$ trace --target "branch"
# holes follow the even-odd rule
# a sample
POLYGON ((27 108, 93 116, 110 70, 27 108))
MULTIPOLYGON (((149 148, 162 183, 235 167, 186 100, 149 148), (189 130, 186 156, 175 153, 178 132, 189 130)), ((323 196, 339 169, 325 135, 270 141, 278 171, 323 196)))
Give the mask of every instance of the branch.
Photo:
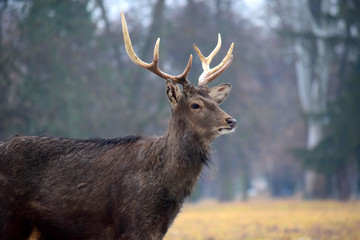
POLYGON ((103 0, 96 0, 96 2, 99 7, 101 11, 101 15, 103 20, 104 20, 105 24, 106 33, 109 37, 109 39, 111 46, 113 49, 115 53, 115 56, 118 66, 121 66, 122 63, 121 58, 121 54, 119 49, 117 45, 114 41, 113 39, 113 35, 110 28, 110 23, 105 6, 104 5, 103 0))
MULTIPOLYGON (((320 25, 314 18, 310 10, 308 0, 298 0, 300 1, 295 1, 300 4, 301 9, 303 12, 310 26, 312 33, 317 37, 322 38, 326 38, 333 37, 337 35, 337 28, 334 24, 330 24, 327 20, 325 22, 323 18, 320 25)), ((328 13, 329 9, 329 4, 328 0, 324 0, 322 1, 321 2, 321 13, 322 15, 326 15, 328 13)))

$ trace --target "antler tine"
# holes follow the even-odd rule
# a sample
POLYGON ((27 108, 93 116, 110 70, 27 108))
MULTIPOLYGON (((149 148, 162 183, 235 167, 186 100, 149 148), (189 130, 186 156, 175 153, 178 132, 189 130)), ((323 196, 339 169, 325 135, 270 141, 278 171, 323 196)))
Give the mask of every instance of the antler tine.
POLYGON ((151 64, 144 62, 136 55, 133 49, 127 26, 124 14, 121 11, 122 25, 122 29, 124 37, 125 48, 128 55, 133 62, 138 65, 142 67, 147 68, 151 66, 151 64))
POLYGON ((218 42, 215 48, 210 54, 208 57, 204 57, 203 55, 196 45, 194 43, 194 47, 202 63, 202 65, 204 72, 200 75, 199 80, 198 86, 201 86, 206 85, 213 80, 229 67, 232 61, 233 57, 232 53, 234 47, 234 43, 232 43, 226 55, 220 64, 213 68, 210 68, 210 64, 213 58, 218 52, 221 46, 221 36, 219 32, 218 37, 218 42))
POLYGON ((218 34, 218 41, 216 46, 213 51, 212 51, 208 57, 204 57, 200 50, 195 44, 193 45, 202 63, 202 66, 204 70, 209 70, 209 66, 213 58, 218 52, 221 46, 222 41, 221 40, 221 36, 222 35, 218 34))
POLYGON ((190 54, 189 60, 187 65, 183 73, 179 75, 175 76, 174 75, 170 75, 160 70, 158 66, 159 54, 159 50, 160 38, 158 38, 155 44, 154 51, 153 61, 151 63, 147 63, 141 60, 135 53, 133 49, 130 37, 127 26, 125 17, 123 12, 121 12, 122 23, 122 27, 124 38, 125 48, 128 55, 133 62, 141 67, 145 68, 154 73, 160 77, 164 79, 170 79, 179 84, 185 85, 190 83, 187 79, 187 76, 191 68, 192 60, 192 54, 190 54))

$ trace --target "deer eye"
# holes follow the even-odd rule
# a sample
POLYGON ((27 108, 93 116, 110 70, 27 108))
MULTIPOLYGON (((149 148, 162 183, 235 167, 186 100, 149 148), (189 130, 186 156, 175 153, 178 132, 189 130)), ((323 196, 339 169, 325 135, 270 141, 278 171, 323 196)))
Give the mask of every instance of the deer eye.
POLYGON ((191 106, 192 109, 196 109, 200 108, 199 104, 195 103, 191 104, 191 106))

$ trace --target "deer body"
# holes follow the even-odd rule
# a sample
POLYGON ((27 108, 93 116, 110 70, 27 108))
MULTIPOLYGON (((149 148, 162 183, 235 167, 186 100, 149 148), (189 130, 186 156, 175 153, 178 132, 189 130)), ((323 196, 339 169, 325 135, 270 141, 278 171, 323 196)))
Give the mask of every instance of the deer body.
MULTIPOLYGON (((209 89, 205 84, 214 78, 210 68, 198 88, 189 83, 186 78, 192 58, 183 74, 176 77, 163 73, 157 68, 156 53, 155 49, 154 60, 149 70, 166 79, 166 92, 172 111, 168 129, 162 137, 139 135, 113 139, 98 139, 82 140, 63 138, 27 136, 16 136, 6 142, 0 142, 0 239, 26 239, 35 227, 41 234, 41 239, 69 240, 112 239, 162 239, 181 207, 185 198, 189 195, 203 167, 208 161, 211 148, 210 144, 217 136, 234 131, 236 121, 219 108, 219 104, 225 99, 231 88, 229 84, 223 84, 209 89), (182 91, 177 84, 183 84, 182 91)), ((224 68, 217 68, 214 74, 224 71, 224 68)), ((144 62, 134 62, 140 66, 144 62)), ((225 64, 229 65, 230 58, 225 64)))
POLYGON ((126 138, 122 141, 91 140, 87 142, 80 140, 43 137, 24 137, 18 136, 7 142, 1 147, 7 149, 5 153, 1 152, 1 165, 2 189, 8 189, 5 194, 0 194, 1 212, 9 216, 13 216, 21 221, 10 222, 1 225, 1 239, 17 239, 6 232, 12 223, 17 233, 23 232, 24 236, 17 238, 25 240, 32 228, 36 227, 48 239, 161 239, 180 208, 185 197, 189 194, 202 167, 202 161, 206 161, 207 155, 199 151, 193 152, 193 157, 184 155, 178 147, 168 146, 165 136, 160 138, 147 136, 126 138), (131 145, 131 152, 127 151, 131 145))

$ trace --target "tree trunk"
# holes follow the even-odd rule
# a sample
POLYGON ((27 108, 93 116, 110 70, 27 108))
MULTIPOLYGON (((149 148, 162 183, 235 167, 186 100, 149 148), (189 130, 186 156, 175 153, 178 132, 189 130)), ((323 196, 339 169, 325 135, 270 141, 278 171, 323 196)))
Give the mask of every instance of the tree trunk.
POLYGON ((343 201, 348 200, 350 197, 351 192, 350 183, 349 169, 347 165, 345 165, 338 168, 337 167, 336 174, 336 184, 338 192, 338 198, 343 201))
MULTIPOLYGON (((331 56, 331 52, 329 40, 335 33, 336 26, 327 18, 331 5, 330 0, 321 0, 320 7, 317 18, 315 20, 308 1, 304 0, 293 1, 279 0, 279 5, 284 11, 281 16, 285 25, 291 26, 294 36, 294 40, 293 45, 296 57, 295 67, 297 80, 298 92, 302 110, 307 117, 307 131, 306 148, 310 150, 318 144, 322 138, 322 133, 323 121, 315 116, 325 112, 326 108, 329 76, 329 68, 331 56)), ((311 169, 306 169, 304 177, 305 191, 304 195, 308 198, 319 198, 326 196, 326 181, 325 177, 311 169)))

